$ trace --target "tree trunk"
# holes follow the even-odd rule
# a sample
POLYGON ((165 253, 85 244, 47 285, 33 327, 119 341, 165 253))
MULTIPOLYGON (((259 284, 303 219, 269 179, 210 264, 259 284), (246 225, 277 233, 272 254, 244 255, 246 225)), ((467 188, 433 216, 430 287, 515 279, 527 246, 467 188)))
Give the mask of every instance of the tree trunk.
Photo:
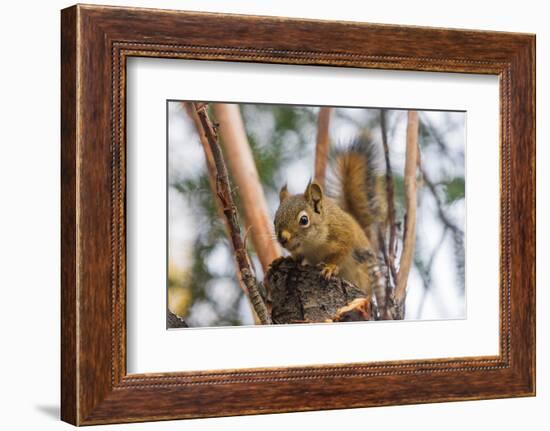
POLYGON ((314 266, 302 266, 290 258, 282 258, 274 261, 266 275, 266 279, 271 288, 272 310, 272 320, 274 324, 305 323, 341 321, 374 320, 374 313, 371 308, 371 300, 365 297, 364 292, 352 284, 337 277, 327 280, 322 277, 318 268, 314 266))

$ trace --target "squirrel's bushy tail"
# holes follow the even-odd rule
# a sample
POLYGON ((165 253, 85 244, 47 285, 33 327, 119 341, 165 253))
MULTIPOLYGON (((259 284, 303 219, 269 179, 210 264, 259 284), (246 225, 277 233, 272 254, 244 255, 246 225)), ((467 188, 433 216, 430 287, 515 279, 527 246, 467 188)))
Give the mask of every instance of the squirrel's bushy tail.
POLYGON ((351 144, 337 150, 333 157, 330 182, 330 194, 342 209, 352 215, 364 230, 371 236, 372 228, 385 222, 387 208, 385 196, 385 178, 382 172, 380 155, 374 143, 366 136, 359 136, 353 140, 351 144))
POLYGON ((350 214, 361 226, 370 242, 371 250, 379 256, 374 259, 370 259, 369 271, 372 288, 376 298, 377 305, 383 310, 386 303, 386 285, 384 277, 381 275, 379 255, 382 245, 380 241, 381 235, 387 222, 387 203, 385 187, 385 177, 382 172, 382 161, 378 149, 368 135, 362 135, 353 140, 349 146, 338 149, 334 155, 330 178, 332 191, 329 187, 330 194, 342 209, 350 214))

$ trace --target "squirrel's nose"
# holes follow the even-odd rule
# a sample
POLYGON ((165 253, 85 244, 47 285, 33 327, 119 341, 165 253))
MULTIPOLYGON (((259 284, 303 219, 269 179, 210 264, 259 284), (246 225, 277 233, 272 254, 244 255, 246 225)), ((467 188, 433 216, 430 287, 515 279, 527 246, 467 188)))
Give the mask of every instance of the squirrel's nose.
POLYGON ((288 241, 290 239, 290 235, 288 231, 284 230, 278 233, 278 239, 280 243, 280 244, 284 246, 288 241))

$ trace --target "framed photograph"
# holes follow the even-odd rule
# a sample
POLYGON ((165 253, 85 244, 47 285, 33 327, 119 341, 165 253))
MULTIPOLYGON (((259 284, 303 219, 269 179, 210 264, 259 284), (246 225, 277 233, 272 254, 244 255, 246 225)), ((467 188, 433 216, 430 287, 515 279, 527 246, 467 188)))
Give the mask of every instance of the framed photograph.
POLYGON ((535 35, 81 5, 61 11, 62 223, 62 420, 81 425, 527 396, 535 395, 535 35))

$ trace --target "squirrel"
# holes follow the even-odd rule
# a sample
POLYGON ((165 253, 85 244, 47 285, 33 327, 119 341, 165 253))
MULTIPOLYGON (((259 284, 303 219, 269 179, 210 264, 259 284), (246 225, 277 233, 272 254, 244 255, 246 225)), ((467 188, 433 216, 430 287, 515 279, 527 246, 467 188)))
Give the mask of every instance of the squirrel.
POLYGON ((359 287, 371 299, 374 291, 378 305, 382 306, 385 301, 385 287, 375 279, 376 271, 379 271, 379 235, 380 229, 386 221, 386 206, 384 188, 384 178, 378 165, 377 152, 373 142, 364 135, 354 139, 350 146, 337 152, 331 164, 333 176, 339 186, 331 197, 326 194, 320 184, 310 181, 303 194, 290 195, 285 184, 281 189, 279 195, 280 203, 275 215, 274 224, 277 240, 287 250, 295 261, 319 266, 323 277, 328 278, 337 275, 359 287))

